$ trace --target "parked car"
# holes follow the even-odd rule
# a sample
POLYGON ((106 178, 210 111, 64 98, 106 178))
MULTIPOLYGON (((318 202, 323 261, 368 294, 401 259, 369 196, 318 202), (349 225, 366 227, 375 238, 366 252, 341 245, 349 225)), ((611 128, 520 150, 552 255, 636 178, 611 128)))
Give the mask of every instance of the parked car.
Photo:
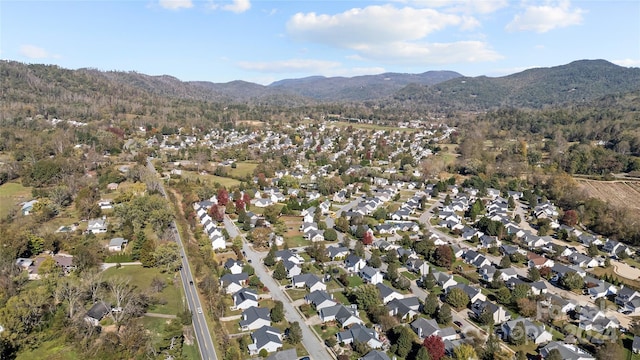
POLYGON ((454 324, 459 327, 461 327, 464 325, 459 321, 454 321, 454 324))

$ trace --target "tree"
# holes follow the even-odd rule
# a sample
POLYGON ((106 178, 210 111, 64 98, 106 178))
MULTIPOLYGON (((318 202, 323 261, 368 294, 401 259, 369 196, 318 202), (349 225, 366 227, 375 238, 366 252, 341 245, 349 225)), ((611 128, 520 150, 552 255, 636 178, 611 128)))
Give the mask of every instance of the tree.
MULTIPOLYGON (((425 347, 421 346, 417 353, 416 352, 416 356, 415 360, 431 360, 431 359, 427 350, 425 347)), ((435 191, 435 188, 434 189, 435 191)))
POLYGON ((422 346, 426 348, 428 353, 431 360, 439 360, 443 358, 445 354, 445 346, 442 338, 436 335, 432 335, 425 338, 422 346))
POLYGON ((181 259, 177 243, 173 242, 168 242, 158 246, 153 253, 154 260, 155 266, 159 268, 164 272, 173 272, 178 270, 181 266, 181 259))
POLYGON ((507 305, 511 303, 511 299, 512 295, 510 290, 507 287, 503 286, 497 290, 495 294, 496 300, 498 303, 507 305))
POLYGON ((430 290, 435 286, 436 282, 435 277, 431 271, 431 269, 427 275, 423 277, 423 287, 428 290, 430 290))
POLYGON ((354 250, 354 254, 362 258, 366 257, 365 256, 365 252, 364 245, 362 242, 356 242, 356 244, 354 250))
POLYGON ((573 290, 582 289, 584 286, 584 279, 578 274, 574 270, 566 273, 563 277, 560 278, 560 285, 565 288, 569 290, 573 290))
POLYGON ((452 320, 452 315, 450 306, 447 304, 443 304, 437 313, 436 317, 436 321, 440 324, 444 325, 449 324, 452 320))
POLYGON ((453 261, 453 253, 451 249, 448 245, 441 245, 436 247, 433 256, 434 263, 439 266, 450 269, 451 265, 453 261))
POLYGON ((599 255, 599 251, 595 242, 591 242, 588 247, 587 252, 588 256, 593 257, 599 255))
POLYGON ((578 212, 575 210, 566 210, 562 218, 562 222, 567 225, 570 226, 575 226, 578 222, 579 221, 578 212))
POLYGON ((455 287, 451 288, 445 298, 445 302, 450 305, 454 308, 458 310, 464 308, 469 304, 470 300, 468 295, 460 288, 455 287))
POLYGON ((433 317, 438 309, 438 298, 436 294, 432 292, 427 296, 426 300, 425 298, 425 303, 423 307, 423 312, 430 317, 433 318, 433 317))
POLYGON ((380 256, 376 254, 372 254, 372 255, 369 260, 369 265, 374 268, 380 268, 382 264, 382 262, 380 256))
POLYGON ((522 283, 521 284, 517 284, 514 288, 512 294, 512 300, 515 301, 522 298, 525 298, 530 294, 531 288, 528 284, 522 283))
POLYGON ((218 189, 216 199, 217 197, 217 203, 222 206, 226 206, 229 201, 229 194, 226 188, 222 187, 218 189))
POLYGON ((612 341, 608 341, 603 344, 597 349, 596 354, 596 360, 612 360, 621 359, 625 358, 624 353, 622 346, 618 343, 612 341))
POLYGON ((519 321, 511 331, 509 335, 509 341, 514 345, 519 346, 525 344, 527 340, 527 335, 525 326, 524 321, 519 321))
POLYGON ((554 348, 550 351, 549 352, 545 359, 548 360, 562 360, 564 359, 562 355, 559 350, 554 348))
POLYGON ((505 255, 506 256, 503 256, 500 262, 499 266, 503 269, 505 269, 511 267, 511 261, 509 256, 505 255))
POLYGON ((273 274, 273 278, 277 280, 282 280, 286 278, 287 274, 286 269, 283 262, 279 261, 276 265, 273 274))
POLYGON ((387 268, 387 279, 393 283, 394 282, 398 279, 398 264, 394 262, 395 263, 390 263, 387 268))
POLYGON ((278 250, 277 246, 275 242, 273 242, 272 246, 271 246, 269 251, 264 259, 264 263, 265 265, 270 267, 274 265, 275 263, 275 257, 276 253, 278 250))
POLYGON ((275 322, 279 322, 283 320, 284 318, 284 314, 283 303, 280 301, 276 301, 274 302, 274 306, 271 310, 270 313, 271 321, 275 322))
POLYGON ((364 285, 360 286, 352 291, 352 295, 355 299, 355 301, 359 308, 363 309, 367 312, 374 307, 381 305, 381 301, 379 297, 379 290, 375 285, 369 284, 364 285))
POLYGON ((541 277, 539 269, 535 267, 531 267, 528 271, 528 277, 531 281, 535 282, 541 279, 539 278, 541 277))
POLYGON ((293 345, 300 343, 302 339, 302 331, 299 323, 297 321, 295 322, 290 323, 290 327, 288 329, 288 337, 287 339, 290 344, 295 344, 293 345))
POLYGON ((478 321, 481 325, 488 326, 489 328, 493 327, 494 323, 494 318, 492 313, 486 308, 485 308, 478 317, 478 321))
POLYGON ((454 358, 457 360, 476 360, 479 358, 478 357, 475 350, 471 345, 464 343, 454 348, 454 358))
POLYGON ((336 230, 332 229, 333 228, 329 228, 324 231, 324 237, 326 241, 336 241, 338 237, 336 230))
POLYGON ((270 223, 274 224, 277 222, 280 215, 280 210, 278 206, 274 205, 270 205, 265 208, 263 213, 265 217, 270 223))
POLYGON ((350 228, 349 220, 345 217, 342 216, 335 220, 335 226, 334 224, 335 229, 339 231, 344 233, 348 233, 350 228))
POLYGON ((372 232, 366 230, 362 238, 362 243, 365 245, 371 245, 373 242, 373 236, 372 232))
POLYGON ((486 208, 482 200, 478 199, 472 204, 468 212, 468 216, 470 217, 472 221, 475 221, 477 217, 478 216, 484 213, 486 208))
POLYGON ((527 317, 532 317, 536 316, 537 312, 537 303, 534 301, 526 298, 516 299, 517 308, 518 306, 518 311, 522 316, 527 317))
POLYGON ((403 326, 399 326, 393 329, 393 333, 396 339, 395 344, 397 345, 395 353, 400 357, 405 359, 411 350, 414 339, 414 332, 407 327, 403 326))

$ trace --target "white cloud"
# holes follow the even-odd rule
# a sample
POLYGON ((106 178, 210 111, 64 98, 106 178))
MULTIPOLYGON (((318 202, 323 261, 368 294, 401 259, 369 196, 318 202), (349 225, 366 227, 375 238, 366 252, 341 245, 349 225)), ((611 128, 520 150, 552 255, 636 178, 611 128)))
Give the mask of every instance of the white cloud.
POLYGON ((492 13, 508 5, 508 0, 413 0, 415 1, 409 1, 417 6, 443 8, 444 11, 451 12, 458 12, 470 14, 471 13, 485 14, 492 13))
POLYGON ((222 9, 236 13, 242 13, 250 9, 251 5, 250 0, 233 0, 231 4, 222 6, 222 9))
POLYGON ((364 8, 355 8, 336 15, 328 15, 312 13, 297 13, 287 22, 287 31, 295 39, 314 42, 351 49, 370 44, 421 39, 431 33, 451 26, 470 25, 471 19, 449 14, 444 14, 432 9, 399 8, 389 5, 371 6, 364 8))
POLYGON ((479 41, 459 41, 450 43, 429 43, 399 42, 389 43, 382 46, 371 45, 364 47, 358 49, 359 53, 369 59, 373 59, 380 60, 392 63, 420 66, 432 64, 467 63, 493 61, 504 58, 501 55, 490 48, 487 43, 479 41))
POLYGON ((31 59, 59 58, 60 58, 60 55, 50 53, 43 48, 32 45, 27 44, 25 45, 21 45, 19 49, 19 53, 24 56, 31 59))
POLYGON ((632 59, 626 58, 628 59, 613 60, 612 62, 617 65, 625 67, 640 67, 640 59, 632 59))
MULTIPOLYGON (((362 67, 344 68, 340 62, 310 59, 291 59, 271 62, 240 62, 237 64, 241 69, 266 73, 298 73, 328 76, 350 76, 366 75, 384 73, 385 69, 382 67, 362 67)), ((265 83, 263 80, 261 83, 265 83)))
POLYGON ((553 3, 550 2, 545 5, 537 6, 527 6, 523 14, 516 14, 512 21, 505 27, 509 31, 534 31, 540 33, 544 33, 554 29, 582 24, 583 19, 583 15, 587 12, 579 8, 572 8, 569 0, 563 0, 553 3))
POLYGON ((336 68, 341 65, 339 62, 308 59, 291 59, 287 60, 268 62, 251 62, 247 61, 239 62, 238 65, 241 69, 263 72, 276 72, 280 73, 295 72, 307 72, 324 73, 329 69, 336 68))
POLYGON ((189 8, 193 7, 193 4, 191 0, 159 0, 159 5, 165 9, 176 10, 183 8, 189 8))
POLYGON ((422 66, 432 64, 439 64, 467 62, 492 61, 503 57, 492 50, 485 41, 459 41, 448 43, 426 41, 426 36, 449 27, 456 27, 462 30, 467 30, 481 25, 474 17, 467 15, 446 14, 432 9, 418 9, 409 7, 397 8, 391 5, 362 7, 356 8, 334 15, 310 13, 299 13, 290 18, 287 24, 288 35, 297 40, 323 44, 333 47, 351 50, 356 53, 349 55, 352 59, 375 60, 390 63, 422 66))
POLYGON ((542 66, 524 66, 522 67, 500 68, 491 70, 490 72, 485 75, 490 76, 504 76, 513 74, 521 72, 530 69, 536 68, 540 68, 542 66))

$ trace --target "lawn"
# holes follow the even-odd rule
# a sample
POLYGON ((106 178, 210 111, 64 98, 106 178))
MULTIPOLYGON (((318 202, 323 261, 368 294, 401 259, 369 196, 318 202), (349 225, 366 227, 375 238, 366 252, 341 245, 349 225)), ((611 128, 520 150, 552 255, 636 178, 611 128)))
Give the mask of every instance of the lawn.
POLYGON ((325 324, 321 324, 319 325, 313 325, 314 330, 315 330, 322 339, 325 340, 331 337, 335 337, 335 336, 340 330, 338 326, 334 325, 325 324), (325 327, 325 329, 322 328, 325 327))
POLYGON ((62 337, 41 343, 37 348, 22 351, 17 354, 16 360, 29 360, 36 359, 59 360, 73 360, 82 358, 75 351, 72 346, 64 344, 62 337))
POLYGON ((228 321, 222 322, 220 322, 225 330, 227 334, 236 334, 244 332, 240 329, 239 324, 239 319, 235 320, 228 321))
POLYGON ((343 292, 333 292, 335 293, 330 293, 332 294, 335 301, 341 304, 345 305, 349 305, 350 303, 348 299, 344 294, 343 292))
POLYGON ((212 184, 217 183, 227 188, 235 187, 240 184, 240 181, 230 178, 207 174, 203 175, 192 171, 183 171, 182 176, 186 178, 196 178, 212 183, 212 184))
POLYGON ((237 162, 236 164, 236 168, 231 167, 231 168, 228 173, 230 177, 239 178, 243 178, 247 176, 245 175, 253 174, 253 172, 258 165, 257 163, 243 162, 237 162))
POLYGON ((290 298, 294 301, 301 299, 305 298, 304 297, 308 292, 304 289, 288 289, 286 291, 290 298))
POLYGON ((4 218, 5 216, 9 214, 10 210, 15 207, 20 210, 18 207, 19 203, 31 200, 32 196, 31 188, 22 186, 20 183, 10 182, 4 184, 0 186, 0 218, 4 218))
POLYGON ((286 242, 286 243, 289 248, 294 248, 299 247, 308 246, 312 243, 309 240, 305 239, 303 235, 297 235, 290 237, 286 235, 286 232, 284 237, 286 242))
POLYGON ((179 280, 174 284, 172 274, 161 273, 159 269, 151 268, 145 268, 141 266, 123 266, 119 268, 114 267, 104 271, 104 276, 105 280, 116 277, 120 277, 129 280, 130 284, 135 286, 143 291, 149 289, 152 281, 156 276, 166 282, 166 287, 159 293, 154 295, 160 299, 164 300, 165 304, 158 304, 150 307, 147 311, 164 314, 177 314, 183 307, 183 296, 180 288, 181 284, 179 280))
POLYGON ((349 285, 348 283, 349 288, 353 288, 364 284, 362 278, 356 275, 352 275, 348 277, 349 285))
POLYGON ((401 276, 403 276, 410 280, 411 281, 416 280, 420 277, 418 275, 412 272, 408 271, 405 271, 401 273, 401 276))

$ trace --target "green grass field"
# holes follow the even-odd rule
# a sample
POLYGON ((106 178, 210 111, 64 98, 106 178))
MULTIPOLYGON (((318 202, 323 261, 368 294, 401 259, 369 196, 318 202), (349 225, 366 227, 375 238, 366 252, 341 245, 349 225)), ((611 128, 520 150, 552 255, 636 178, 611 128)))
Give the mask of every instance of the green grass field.
POLYGON ((154 305, 148 309, 149 312, 176 315, 183 307, 183 297, 179 280, 174 286, 172 274, 161 273, 159 269, 151 268, 145 268, 141 266, 123 266, 119 269, 114 267, 109 269, 104 272, 105 279, 116 277, 120 277, 125 279, 129 279, 130 283, 143 291, 149 288, 154 277, 157 277, 165 281, 166 286, 160 293, 154 294, 160 299, 167 303, 154 305))
POLYGON ((231 177, 238 178, 243 178, 247 175, 251 175, 255 169, 258 165, 257 163, 245 162, 237 162, 236 164, 236 168, 230 168, 229 173, 228 173, 231 177))
POLYGON ((36 349, 24 350, 17 355, 16 360, 29 360, 36 359, 59 360, 73 360, 82 358, 75 352, 72 346, 66 345, 62 339, 55 339, 41 343, 36 349))
POLYGON ((227 188, 231 188, 236 186, 240 184, 240 181, 230 178, 213 175, 202 175, 195 172, 189 171, 183 171, 182 174, 183 177, 195 179, 198 178, 202 181, 206 181, 212 183, 218 183, 223 186, 227 188))
POLYGON ((13 182, 9 182, 4 184, 0 186, 0 219, 6 216, 12 208, 16 208, 19 212, 19 203, 31 200, 31 195, 32 191, 30 187, 25 187, 18 183, 13 182))

